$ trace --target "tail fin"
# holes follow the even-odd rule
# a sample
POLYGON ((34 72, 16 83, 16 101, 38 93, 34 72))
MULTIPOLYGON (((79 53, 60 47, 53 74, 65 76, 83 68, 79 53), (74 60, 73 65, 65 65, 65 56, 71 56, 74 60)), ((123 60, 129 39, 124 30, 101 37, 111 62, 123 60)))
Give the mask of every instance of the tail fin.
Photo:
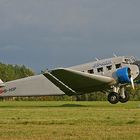
POLYGON ((4 82, 0 79, 0 88, 5 86, 4 82))

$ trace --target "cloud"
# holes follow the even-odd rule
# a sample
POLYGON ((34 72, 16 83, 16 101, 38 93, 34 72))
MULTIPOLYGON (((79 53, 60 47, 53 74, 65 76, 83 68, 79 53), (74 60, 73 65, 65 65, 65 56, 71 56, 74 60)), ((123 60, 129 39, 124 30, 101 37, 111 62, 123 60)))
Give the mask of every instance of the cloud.
POLYGON ((5 52, 10 51, 17 51, 21 50, 22 52, 23 48, 22 47, 13 45, 6 45, 8 46, 4 46, 0 47, 0 51, 7 51, 5 52))
POLYGON ((0 0, 0 59, 7 62, 12 63, 22 63, 31 67, 34 69, 38 70, 45 65, 49 67, 55 67, 61 65, 63 66, 72 65, 88 61, 95 57, 110 57, 114 51, 122 55, 134 55, 139 56, 140 48, 140 7, 140 1, 136 0, 131 1, 129 0, 119 0, 115 1, 109 0, 61 0, 23 0, 0 0))

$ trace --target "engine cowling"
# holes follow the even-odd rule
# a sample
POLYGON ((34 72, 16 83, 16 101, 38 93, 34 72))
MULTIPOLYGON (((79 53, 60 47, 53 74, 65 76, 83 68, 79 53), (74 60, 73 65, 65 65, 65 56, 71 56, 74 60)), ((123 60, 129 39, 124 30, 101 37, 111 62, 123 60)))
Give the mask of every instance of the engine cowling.
POLYGON ((129 67, 123 67, 125 68, 118 69, 116 72, 116 73, 119 83, 123 84, 127 83, 131 83, 131 71, 129 67))

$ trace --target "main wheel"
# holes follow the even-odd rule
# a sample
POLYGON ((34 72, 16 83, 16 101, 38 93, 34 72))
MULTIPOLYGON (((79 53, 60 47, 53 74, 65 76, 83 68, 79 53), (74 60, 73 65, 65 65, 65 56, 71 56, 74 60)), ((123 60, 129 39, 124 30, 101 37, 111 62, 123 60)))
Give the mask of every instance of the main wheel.
POLYGON ((115 104, 118 103, 119 99, 120 98, 118 93, 112 92, 111 93, 110 92, 108 96, 108 100, 111 104, 115 104))
POLYGON ((130 96, 126 91, 125 94, 125 98, 120 97, 122 96, 119 97, 119 101, 122 103, 125 103, 129 100, 130 96))

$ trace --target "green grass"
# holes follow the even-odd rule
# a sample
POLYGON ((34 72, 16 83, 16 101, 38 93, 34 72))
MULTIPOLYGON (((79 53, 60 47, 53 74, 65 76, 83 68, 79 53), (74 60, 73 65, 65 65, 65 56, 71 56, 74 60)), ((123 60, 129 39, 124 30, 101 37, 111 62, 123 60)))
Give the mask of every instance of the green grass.
POLYGON ((8 101, 4 102, 0 102, 0 139, 5 140, 48 140, 113 140, 140 140, 140 102, 129 102, 125 104, 120 103, 116 105, 112 105, 107 102, 65 102, 57 101, 59 102, 36 101, 8 101))

